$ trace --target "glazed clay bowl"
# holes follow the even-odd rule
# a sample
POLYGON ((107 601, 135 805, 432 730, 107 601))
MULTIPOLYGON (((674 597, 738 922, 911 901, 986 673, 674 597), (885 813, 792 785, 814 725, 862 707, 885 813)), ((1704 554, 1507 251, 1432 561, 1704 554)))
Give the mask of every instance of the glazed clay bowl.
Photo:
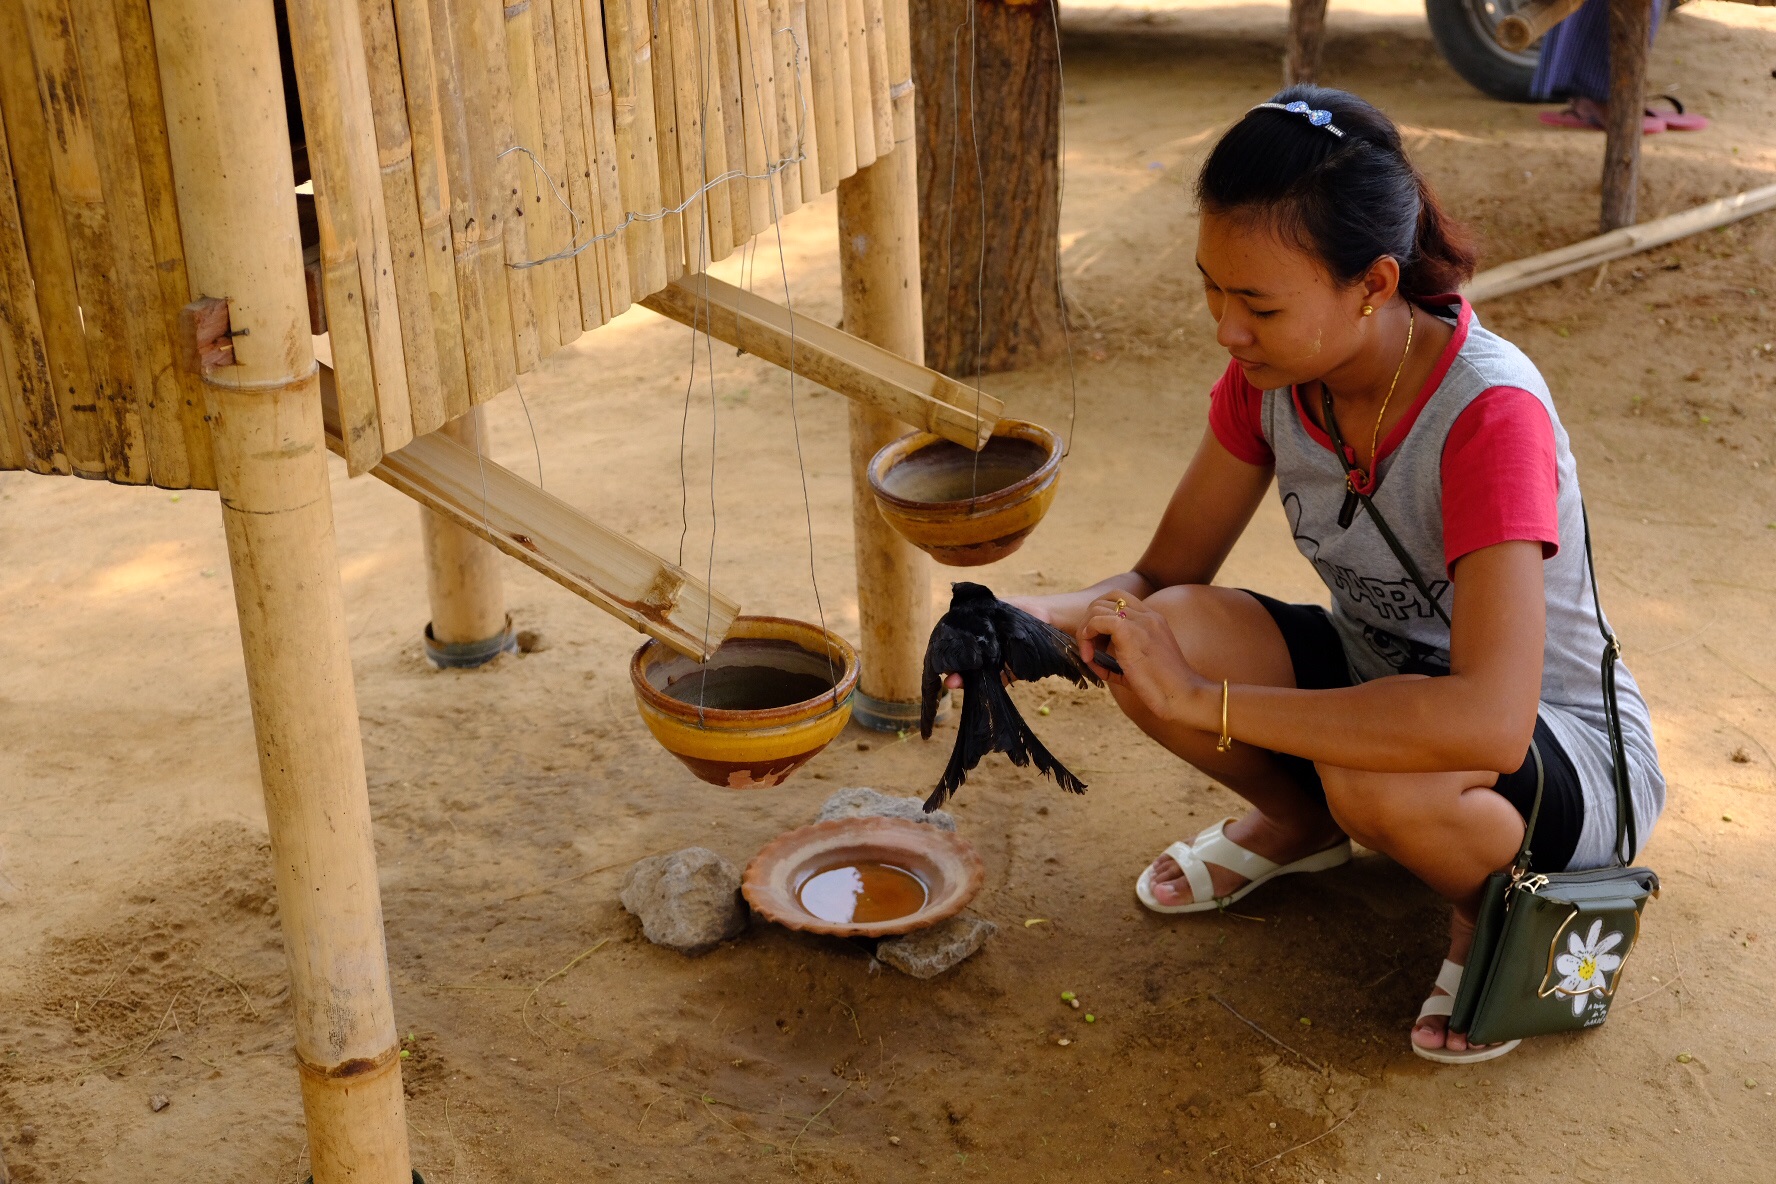
POLYGON ((1058 438, 1045 427, 1022 421, 1001 419, 984 449, 977 455, 962 446, 929 433, 914 434, 888 444, 875 455, 867 473, 880 512, 895 530, 943 565, 969 567, 991 563, 1014 552, 1045 515, 1057 491, 1061 451, 1058 438))
POLYGON ((778 617, 740 616, 709 662, 702 665, 652 639, 641 646, 631 660, 631 677, 641 715, 653 736, 699 778, 714 785, 737 789, 776 786, 821 751, 847 725, 858 674, 857 653, 842 637, 808 623, 778 617))
POLYGON ((956 834, 922 822, 882 817, 856 817, 821 822, 780 835, 755 855, 744 870, 742 891, 750 906, 769 920, 791 929, 842 937, 887 937, 933 926, 956 915, 979 893, 984 881, 984 868, 973 846, 956 834), (800 901, 801 888, 822 871, 862 861, 884 864, 912 873, 926 886, 926 902, 918 911, 889 920, 862 923, 826 921, 810 912, 800 901))

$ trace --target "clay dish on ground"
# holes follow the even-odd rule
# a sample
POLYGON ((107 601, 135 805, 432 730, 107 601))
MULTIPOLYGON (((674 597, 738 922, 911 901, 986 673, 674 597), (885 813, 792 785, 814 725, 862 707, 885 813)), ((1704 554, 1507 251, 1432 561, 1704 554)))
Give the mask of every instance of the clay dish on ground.
POLYGON ((970 567, 993 562, 1014 552, 1045 515, 1057 491, 1061 450, 1059 439, 1045 427, 1022 421, 1001 419, 986 447, 978 455, 961 446, 930 433, 915 433, 884 446, 872 460, 867 474, 881 515, 909 541, 946 566, 970 567))
POLYGON ((858 672, 857 653, 842 637, 808 623, 777 617, 740 616, 708 664, 700 664, 652 639, 641 646, 631 661, 631 676, 642 718, 656 739, 703 781, 729 788, 775 787, 823 749, 848 723, 858 672))
POLYGON ((953 917, 971 902, 984 884, 984 870, 978 854, 964 838, 931 825, 902 819, 874 816, 830 820, 786 832, 767 844, 746 866, 741 890, 751 907, 767 919, 791 929, 842 937, 887 937, 926 928, 953 917), (802 886, 822 871, 862 861, 891 865, 914 875, 926 886, 925 906, 902 917, 869 923, 823 921, 800 903, 802 886))

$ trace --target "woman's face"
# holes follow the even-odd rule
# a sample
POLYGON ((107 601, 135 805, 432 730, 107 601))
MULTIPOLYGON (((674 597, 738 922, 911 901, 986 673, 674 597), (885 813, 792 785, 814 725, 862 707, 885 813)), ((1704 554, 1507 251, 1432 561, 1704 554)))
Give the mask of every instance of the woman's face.
POLYGON ((1354 357, 1361 343, 1362 305, 1381 306, 1393 291, 1373 292, 1375 272, 1352 285, 1339 284, 1316 258, 1278 237, 1262 220, 1248 215, 1203 213, 1200 218, 1197 263, 1203 277, 1208 308, 1217 323, 1217 341, 1226 348, 1254 386, 1266 390, 1321 379, 1354 357))

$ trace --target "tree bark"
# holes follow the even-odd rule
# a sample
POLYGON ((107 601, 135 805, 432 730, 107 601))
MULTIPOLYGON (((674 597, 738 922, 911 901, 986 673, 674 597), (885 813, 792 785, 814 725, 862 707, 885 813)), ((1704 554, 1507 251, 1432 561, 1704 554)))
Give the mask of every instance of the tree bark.
POLYGON ((1646 69, 1651 31, 1651 3, 1647 0, 1610 0, 1609 43, 1611 82, 1606 131, 1606 145, 1601 186, 1602 196, 1601 227, 1604 232, 1635 224, 1646 85, 1646 69))
POLYGON ((1323 52, 1327 0, 1291 0, 1284 63, 1284 86, 1317 82, 1323 52))
POLYGON ((918 108, 919 221, 926 365, 957 377, 1017 368, 1055 356, 1064 346, 1064 332, 1056 279, 1059 215, 1059 156, 1061 76, 1053 0, 913 0, 912 53, 918 108))

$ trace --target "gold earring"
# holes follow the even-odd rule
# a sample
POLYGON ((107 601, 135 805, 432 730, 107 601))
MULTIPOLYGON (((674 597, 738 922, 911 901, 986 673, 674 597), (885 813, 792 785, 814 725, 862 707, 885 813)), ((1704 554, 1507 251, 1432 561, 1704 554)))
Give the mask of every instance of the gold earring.
POLYGON ((1365 304, 1362 309, 1362 315, 1366 317, 1372 315, 1375 310, 1372 305, 1365 304))

